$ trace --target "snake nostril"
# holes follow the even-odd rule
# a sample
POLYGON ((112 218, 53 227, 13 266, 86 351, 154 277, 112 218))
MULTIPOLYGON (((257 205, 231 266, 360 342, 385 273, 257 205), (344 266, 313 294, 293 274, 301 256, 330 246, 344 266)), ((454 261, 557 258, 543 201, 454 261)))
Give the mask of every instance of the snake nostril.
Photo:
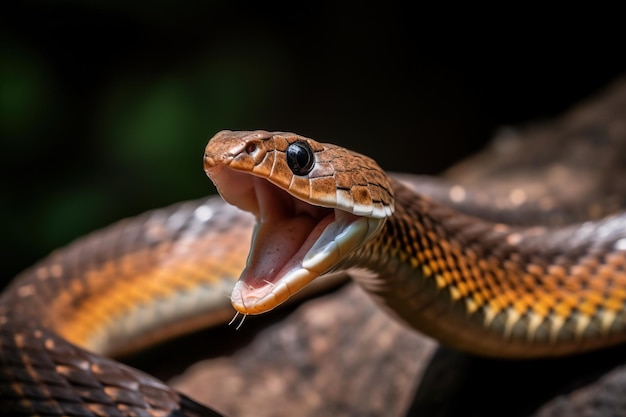
POLYGON ((249 154, 250 154, 254 153, 257 149, 257 145, 255 143, 251 142, 250 142, 246 145, 245 149, 245 152, 249 154))
POLYGON ((215 161, 212 157, 205 153, 204 155, 203 162, 204 169, 205 171, 215 166, 215 161))

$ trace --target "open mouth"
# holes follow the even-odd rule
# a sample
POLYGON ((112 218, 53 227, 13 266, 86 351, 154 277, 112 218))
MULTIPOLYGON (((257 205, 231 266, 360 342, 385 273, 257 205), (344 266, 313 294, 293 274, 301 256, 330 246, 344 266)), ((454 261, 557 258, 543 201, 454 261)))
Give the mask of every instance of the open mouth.
POLYGON ((206 171, 226 201, 255 215, 257 220, 246 266, 234 288, 231 298, 234 309, 245 314, 260 314, 278 306, 317 277, 338 267, 348 254, 363 244, 382 227, 383 219, 359 216, 340 209, 318 206, 302 201, 263 178, 221 166, 206 171))

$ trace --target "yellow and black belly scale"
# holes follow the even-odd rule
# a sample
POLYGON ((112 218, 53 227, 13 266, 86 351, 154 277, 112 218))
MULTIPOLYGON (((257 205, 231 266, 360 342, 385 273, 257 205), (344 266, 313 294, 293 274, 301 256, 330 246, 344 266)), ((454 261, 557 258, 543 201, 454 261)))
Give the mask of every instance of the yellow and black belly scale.
POLYGON ((378 279, 364 278, 361 283, 395 314, 414 327, 434 336, 449 345, 483 355, 510 357, 536 357, 569 354, 623 342, 626 338, 626 214, 617 214, 600 221, 574 225, 553 230, 543 227, 516 227, 490 222, 477 222, 475 217, 466 216, 395 183, 396 200, 403 200, 379 237, 354 255, 346 264, 367 266, 382 273, 378 279), (416 280, 415 271, 421 278, 416 280))

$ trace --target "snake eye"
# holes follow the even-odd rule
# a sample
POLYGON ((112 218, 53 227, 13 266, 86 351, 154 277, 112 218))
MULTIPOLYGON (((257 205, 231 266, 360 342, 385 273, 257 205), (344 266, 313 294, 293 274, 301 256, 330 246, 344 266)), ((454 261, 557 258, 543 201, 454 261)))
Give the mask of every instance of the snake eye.
POLYGON ((303 176, 309 173, 313 167, 315 161, 314 152, 306 141, 296 141, 288 146, 286 150, 286 161, 288 166, 295 175, 303 176))

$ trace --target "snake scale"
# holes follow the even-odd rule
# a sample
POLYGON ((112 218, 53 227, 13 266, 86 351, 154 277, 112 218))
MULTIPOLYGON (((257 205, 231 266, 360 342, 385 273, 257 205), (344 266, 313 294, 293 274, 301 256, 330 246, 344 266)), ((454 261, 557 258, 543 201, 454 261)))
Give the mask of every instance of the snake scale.
MULTIPOLYGON (((350 151, 290 133, 222 131, 209 142, 205 154, 205 169, 226 201, 255 214, 256 219, 216 198, 183 203, 121 222, 61 249, 20 275, 3 294, 0 303, 0 407, 17 415, 220 415, 175 392, 154 378, 100 356, 135 350, 191 330, 223 322, 229 313, 225 291, 233 288, 233 279, 243 270, 230 299, 241 314, 259 314, 278 306, 322 274, 356 267, 369 272, 355 275, 362 286, 396 318, 454 348, 489 356, 514 357, 539 357, 571 354, 617 344, 626 340, 626 215, 620 213, 580 224, 552 227, 510 225, 499 222, 497 210, 480 220, 470 207, 467 214, 424 196, 408 176, 387 176, 373 160, 350 151), (252 239, 252 250, 246 262, 247 244, 252 239)), ((458 203, 458 195, 448 193, 458 203)))

